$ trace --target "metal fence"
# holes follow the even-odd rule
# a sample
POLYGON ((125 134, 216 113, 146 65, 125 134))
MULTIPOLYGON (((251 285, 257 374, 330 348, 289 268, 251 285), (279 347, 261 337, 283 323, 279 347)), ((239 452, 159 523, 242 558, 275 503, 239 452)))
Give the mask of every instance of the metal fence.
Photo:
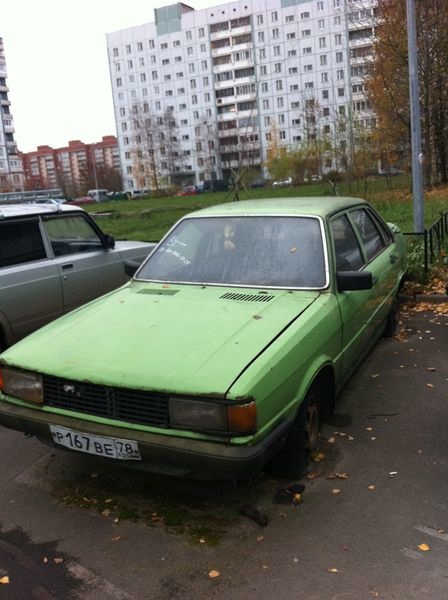
POLYGON ((422 232, 404 232, 404 235, 409 236, 414 236, 417 240, 421 240, 423 245, 424 268, 426 273, 429 269, 429 265, 437 261, 440 256, 442 251, 448 246, 448 211, 445 211, 430 227, 422 232))

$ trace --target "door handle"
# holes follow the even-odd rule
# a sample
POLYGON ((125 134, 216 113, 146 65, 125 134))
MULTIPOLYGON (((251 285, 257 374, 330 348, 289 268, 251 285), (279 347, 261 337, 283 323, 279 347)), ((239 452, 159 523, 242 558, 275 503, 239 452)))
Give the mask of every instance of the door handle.
POLYGON ((73 269, 73 263, 69 263, 62 265, 62 270, 66 270, 73 269))
POLYGON ((391 264, 393 264, 397 261, 398 257, 399 256, 395 255, 391 254, 390 256, 390 260, 391 264))

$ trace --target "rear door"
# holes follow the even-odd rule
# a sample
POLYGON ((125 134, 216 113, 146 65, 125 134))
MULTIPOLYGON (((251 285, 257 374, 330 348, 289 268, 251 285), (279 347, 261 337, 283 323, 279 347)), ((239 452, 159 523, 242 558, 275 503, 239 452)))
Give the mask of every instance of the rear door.
POLYGON ((105 250, 101 232, 85 214, 64 214, 52 215, 44 218, 44 225, 54 256, 54 261, 58 268, 62 284, 64 313, 69 311, 121 285, 127 280, 124 270, 124 266, 118 250, 105 250))
POLYGON ((61 282, 58 268, 48 256, 48 249, 45 245, 38 217, 10 219, 0 222, 0 319, 7 343, 12 343, 60 315, 63 311, 61 282))

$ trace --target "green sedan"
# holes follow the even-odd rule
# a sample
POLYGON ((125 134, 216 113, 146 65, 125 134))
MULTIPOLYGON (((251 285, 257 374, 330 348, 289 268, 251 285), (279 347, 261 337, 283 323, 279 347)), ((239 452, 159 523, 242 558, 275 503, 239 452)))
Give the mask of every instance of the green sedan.
POLYGON ((395 335, 398 324, 398 293, 407 268, 405 241, 397 227, 386 224, 369 204, 360 199, 320 197, 233 202, 201 210, 182 218, 166 235, 126 285, 49 324, 4 352, 0 357, 0 425, 33 435, 60 448, 86 453, 158 473, 204 478, 245 478, 267 468, 285 477, 301 477, 318 445, 321 420, 330 415, 338 392, 381 334, 395 335))

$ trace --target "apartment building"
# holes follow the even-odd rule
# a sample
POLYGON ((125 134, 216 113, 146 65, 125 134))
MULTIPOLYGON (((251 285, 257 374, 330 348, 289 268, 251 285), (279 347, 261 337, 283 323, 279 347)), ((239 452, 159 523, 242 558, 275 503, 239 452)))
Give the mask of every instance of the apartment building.
MULTIPOLYGON (((243 168, 250 169, 257 178, 270 177, 265 163, 274 150, 292 150, 318 136, 325 136, 344 153, 353 138, 354 122, 362 126, 372 125, 374 116, 364 94, 363 82, 371 55, 375 19, 376 0, 242 0, 198 10, 180 3, 154 10, 154 21, 108 34, 107 41, 111 82, 124 187, 128 189, 187 183, 195 183, 214 178, 231 178, 243 168)), ((339 168, 336 155, 325 157, 321 169, 328 170, 339 168)))
POLYGON ((24 189, 24 181, 22 164, 17 154, 17 149, 14 137, 15 130, 13 118, 10 108, 11 104, 8 95, 9 89, 7 85, 7 72, 3 40, 0 36, 0 143, 0 192, 21 191, 24 189))
POLYGON ((119 171, 120 163, 117 138, 113 136, 104 136, 100 142, 90 144, 86 144, 79 140, 69 141, 68 146, 56 149, 46 145, 40 146, 34 151, 21 154, 25 174, 26 190, 61 188, 68 197, 75 197, 84 193, 89 188, 97 188, 96 181, 105 168, 119 171))

